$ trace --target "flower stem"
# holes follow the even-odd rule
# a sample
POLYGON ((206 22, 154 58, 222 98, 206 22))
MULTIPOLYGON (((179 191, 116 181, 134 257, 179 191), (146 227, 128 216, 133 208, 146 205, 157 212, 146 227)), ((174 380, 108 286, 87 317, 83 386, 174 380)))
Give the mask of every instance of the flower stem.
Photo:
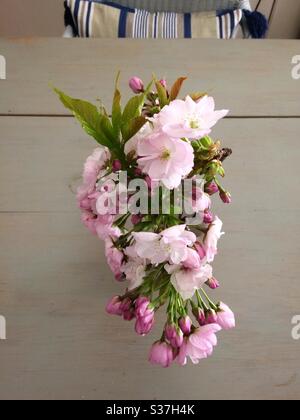
POLYGON ((205 289, 201 289, 201 290, 208 302, 211 308, 215 310, 216 312, 218 308, 217 309, 216 303, 215 305, 213 301, 212 301, 204 290, 205 289))

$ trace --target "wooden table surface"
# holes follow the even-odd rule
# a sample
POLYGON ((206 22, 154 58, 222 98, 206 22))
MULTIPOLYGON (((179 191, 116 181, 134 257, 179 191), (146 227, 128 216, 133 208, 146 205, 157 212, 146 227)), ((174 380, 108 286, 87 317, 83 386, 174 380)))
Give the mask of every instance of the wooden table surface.
POLYGON ((300 82, 291 78, 291 59, 299 53, 299 41, 177 41, 173 42, 39 39, 1 40, 0 44, 0 53, 7 59, 7 80, 0 82, 0 312, 7 320, 7 341, 0 341, 0 399, 295 399, 300 397, 300 342, 291 338, 291 318, 300 312, 299 210, 300 206, 299 184, 300 82), (214 135, 234 149, 234 156, 226 163, 228 184, 235 201, 229 208, 218 204, 219 215, 224 219, 226 233, 214 269, 223 286, 217 294, 236 311, 238 324, 235 331, 220 333, 220 343, 213 356, 196 367, 160 369, 147 364, 148 347, 159 336, 160 324, 151 336, 139 339, 133 331, 133 326, 105 314, 104 305, 108 298, 119 292, 120 286, 114 282, 104 260, 102 243, 90 235, 80 223, 74 193, 83 162, 94 146, 93 140, 87 138, 73 118, 69 116, 49 89, 49 82, 73 95, 92 100, 98 98, 110 104, 115 73, 122 69, 122 88, 126 90, 126 81, 133 73, 149 79, 152 73, 172 79, 183 74, 190 77, 185 91, 204 89, 216 97, 218 108, 229 107, 232 114, 215 128, 214 135))

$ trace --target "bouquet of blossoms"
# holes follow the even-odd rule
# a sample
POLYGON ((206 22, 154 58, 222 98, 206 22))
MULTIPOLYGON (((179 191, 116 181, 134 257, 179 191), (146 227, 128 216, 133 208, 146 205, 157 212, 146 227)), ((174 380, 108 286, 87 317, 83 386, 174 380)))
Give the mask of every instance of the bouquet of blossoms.
POLYGON ((209 135, 213 126, 229 112, 225 110, 216 111, 213 98, 201 93, 192 93, 183 99, 178 99, 185 78, 179 78, 170 89, 166 81, 153 79, 147 87, 137 76, 131 79, 129 85, 135 94, 122 109, 117 77, 111 114, 102 106, 96 106, 84 101, 74 99, 55 89, 62 102, 77 118, 86 132, 100 144, 84 164, 83 182, 78 191, 78 201, 82 214, 82 221, 89 230, 105 242, 106 258, 116 280, 126 284, 123 294, 112 298, 105 308, 109 314, 120 316, 127 321, 134 320, 136 333, 144 337, 154 327, 156 311, 165 306, 166 310, 166 322, 160 339, 152 345, 149 361, 167 368, 174 362, 185 365, 188 359, 195 363, 211 355, 217 343, 216 333, 223 329, 227 330, 235 326, 234 314, 225 303, 215 303, 208 295, 208 290, 219 288, 219 283, 213 275, 212 263, 217 253, 217 244, 222 235, 222 222, 212 211, 212 196, 217 192, 224 203, 231 203, 231 197, 221 184, 220 179, 225 176, 223 161, 231 154, 231 150, 222 148, 220 141, 214 141, 209 135))

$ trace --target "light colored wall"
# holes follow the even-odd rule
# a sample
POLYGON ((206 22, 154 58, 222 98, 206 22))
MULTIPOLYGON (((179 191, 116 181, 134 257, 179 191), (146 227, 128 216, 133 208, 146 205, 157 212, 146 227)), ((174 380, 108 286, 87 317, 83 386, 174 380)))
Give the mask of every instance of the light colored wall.
MULTIPOLYGON (((61 36, 63 29, 63 0, 1 0, 0 29, 0 36, 61 36)), ((300 38, 300 4, 299 0, 277 0, 277 6, 269 35, 270 38, 300 38)), ((262 4, 259 10, 269 14, 273 0, 262 0, 262 4)), ((258 0, 251 0, 253 6, 257 6, 258 0)))
POLYGON ((0 18, 0 36, 19 36, 23 37, 34 36, 61 36, 64 29, 64 14, 63 0, 0 0, 1 7, 0 18))

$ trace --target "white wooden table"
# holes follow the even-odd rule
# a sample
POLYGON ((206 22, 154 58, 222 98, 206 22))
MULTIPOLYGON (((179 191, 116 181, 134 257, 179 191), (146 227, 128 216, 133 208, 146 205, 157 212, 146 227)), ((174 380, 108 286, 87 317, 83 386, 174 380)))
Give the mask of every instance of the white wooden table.
POLYGON ((232 42, 196 41, 157 42, 86 40, 0 40, 0 53, 7 59, 7 80, 0 82, 0 312, 7 320, 7 341, 0 341, 0 399, 278 399, 295 399, 300 397, 300 342, 291 338, 291 318, 300 312, 299 210, 300 106, 300 82, 291 78, 291 58, 300 53, 299 41, 232 42), (233 193, 234 203, 231 207, 218 206, 220 215, 224 220, 226 232, 216 264, 216 273, 223 286, 218 295, 236 311, 238 323, 236 330, 220 334, 220 344, 213 357, 196 367, 161 369, 152 367, 147 361, 148 348, 159 335, 160 327, 148 338, 137 338, 131 325, 105 314, 104 305, 108 298, 119 291, 104 261, 102 243, 89 235, 80 223, 74 195, 74 187, 80 175, 82 163, 94 146, 60 104, 48 86, 49 81, 72 95, 92 100, 98 98, 110 104, 114 78, 118 69, 122 70, 122 91, 126 90, 126 81, 130 75, 137 74, 146 79, 154 72, 169 79, 182 75, 190 76, 185 91, 204 89, 215 96, 219 107, 231 108, 231 116, 219 124, 213 134, 234 149, 234 155, 226 164, 228 174, 226 183, 233 193))

